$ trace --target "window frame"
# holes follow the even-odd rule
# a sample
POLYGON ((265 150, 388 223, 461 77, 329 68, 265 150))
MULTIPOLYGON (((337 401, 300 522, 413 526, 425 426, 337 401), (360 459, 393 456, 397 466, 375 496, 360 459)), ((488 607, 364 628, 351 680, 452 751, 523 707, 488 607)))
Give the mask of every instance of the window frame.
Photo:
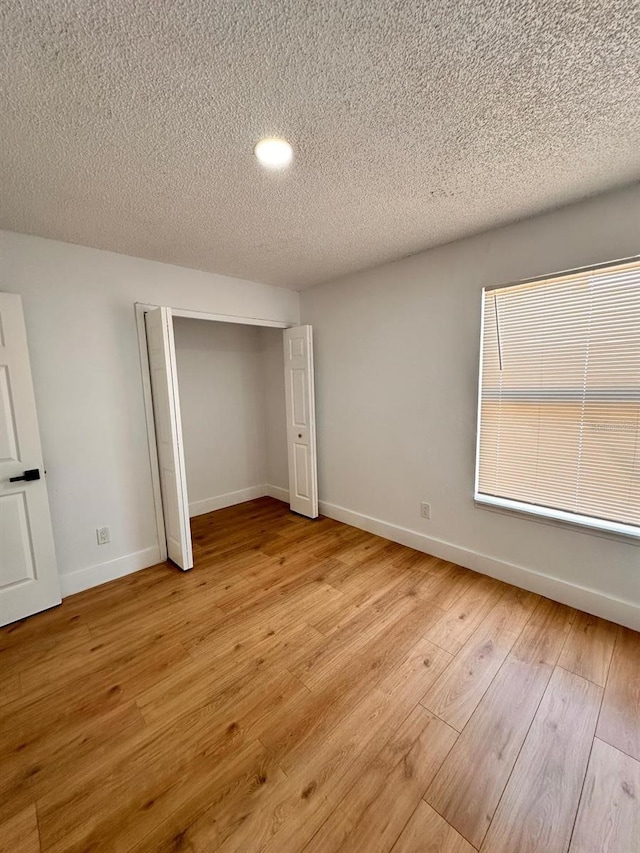
POLYGON ((485 313, 484 308, 486 295, 493 291, 581 273, 590 273, 617 265, 640 262, 640 255, 633 256, 554 272, 501 284, 497 284, 483 287, 481 294, 481 324, 477 400, 476 435, 474 486, 474 502, 477 507, 501 511, 507 514, 523 515, 532 520, 555 523, 563 527, 577 528, 587 532, 609 536, 621 537, 634 544, 640 544, 640 527, 624 523, 588 516, 517 500, 484 494, 479 491, 482 403, 482 389, 485 324, 485 313))

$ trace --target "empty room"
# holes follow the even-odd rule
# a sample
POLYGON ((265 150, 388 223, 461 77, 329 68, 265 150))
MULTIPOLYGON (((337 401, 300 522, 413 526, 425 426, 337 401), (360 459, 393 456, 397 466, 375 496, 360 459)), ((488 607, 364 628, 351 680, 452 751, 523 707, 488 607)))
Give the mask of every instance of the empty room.
POLYGON ((0 22, 0 853, 214 853, 640 853, 640 6, 638 1, 480 3, 469 0, 139 0, 5 0, 0 22))

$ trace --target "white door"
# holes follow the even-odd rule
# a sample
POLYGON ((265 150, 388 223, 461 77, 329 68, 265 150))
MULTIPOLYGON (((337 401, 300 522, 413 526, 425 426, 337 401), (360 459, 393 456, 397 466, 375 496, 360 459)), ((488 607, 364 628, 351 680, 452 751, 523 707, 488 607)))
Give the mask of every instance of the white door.
POLYGON ((284 361, 290 503, 291 510, 314 519, 318 516, 317 472, 312 326, 309 324, 284 330, 284 361))
POLYGON ((161 489, 168 555, 171 560, 184 570, 192 568, 193 562, 180 409, 177 377, 172 315, 170 308, 160 307, 147 312, 145 318, 147 333, 149 361, 161 489))
POLYGON ((21 299, 19 295, 0 293, 0 625, 7 624, 60 603, 61 599, 44 471, 21 299))

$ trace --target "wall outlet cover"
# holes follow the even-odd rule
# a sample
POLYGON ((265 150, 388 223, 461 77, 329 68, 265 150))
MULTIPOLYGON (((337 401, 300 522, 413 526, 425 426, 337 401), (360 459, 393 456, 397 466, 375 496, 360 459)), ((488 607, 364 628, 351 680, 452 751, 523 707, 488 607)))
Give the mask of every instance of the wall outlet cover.
POLYGON ((109 527, 96 528, 96 533, 98 545, 104 545, 110 543, 110 531, 109 527))

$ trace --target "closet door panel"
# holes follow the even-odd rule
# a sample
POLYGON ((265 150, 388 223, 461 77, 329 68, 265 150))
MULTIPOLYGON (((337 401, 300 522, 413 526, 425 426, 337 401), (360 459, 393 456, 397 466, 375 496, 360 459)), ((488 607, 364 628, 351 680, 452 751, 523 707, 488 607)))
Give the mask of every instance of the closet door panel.
POLYGON ((306 325, 284 330, 284 354, 285 386, 290 506, 294 511, 311 518, 318 517, 316 434, 315 413, 312 326, 306 325))
POLYGON ((171 308, 161 307, 148 311, 145 315, 159 469, 168 557, 184 571, 193 567, 193 561, 183 443, 171 308))

